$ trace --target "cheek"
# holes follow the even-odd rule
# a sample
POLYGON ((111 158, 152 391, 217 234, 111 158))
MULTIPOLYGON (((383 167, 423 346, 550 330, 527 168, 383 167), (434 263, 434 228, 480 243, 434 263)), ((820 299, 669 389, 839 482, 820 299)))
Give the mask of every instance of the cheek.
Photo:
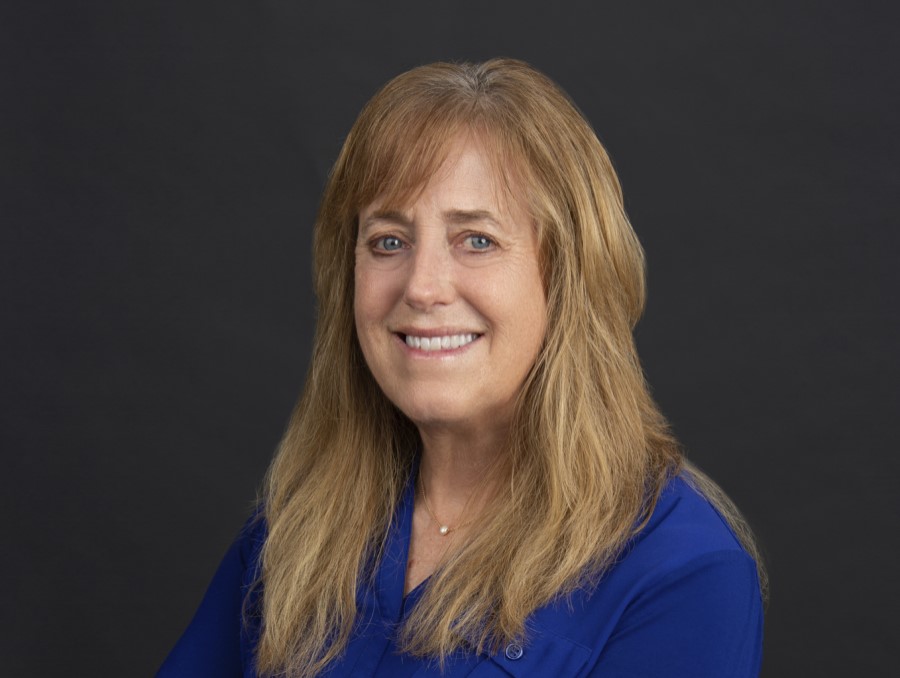
POLYGON ((360 341, 364 343, 371 340, 370 336, 384 323, 392 308, 392 299, 389 276, 383 274, 365 267, 358 266, 355 273, 354 294, 354 314, 357 331, 360 341))
POLYGON ((366 329, 369 324, 374 313, 373 305, 377 298, 373 298, 371 294, 371 287, 367 282, 367 276, 357 268, 355 276, 354 295, 354 315, 358 335, 361 342, 365 344, 366 338, 366 329))
POLYGON ((377 300, 377 296, 372 294, 373 287, 377 282, 377 276, 373 274, 370 268, 362 265, 357 265, 355 269, 354 282, 354 304, 357 314, 365 313, 372 305, 377 300))
POLYGON ((506 306, 511 322, 520 340, 526 343, 521 350, 534 351, 543 342, 547 319, 547 307, 543 284, 538 270, 534 262, 530 262, 517 276, 509 278, 512 284, 506 286, 505 294, 506 306))

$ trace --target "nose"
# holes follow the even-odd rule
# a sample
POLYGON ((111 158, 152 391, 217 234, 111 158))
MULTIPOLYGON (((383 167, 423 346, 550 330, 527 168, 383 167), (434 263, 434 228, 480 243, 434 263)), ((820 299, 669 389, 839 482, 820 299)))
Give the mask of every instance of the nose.
POLYGON ((455 292, 453 277, 453 263, 451 255, 446 244, 432 241, 424 241, 416 244, 413 250, 404 295, 405 303, 416 310, 427 311, 435 306, 447 304, 453 300, 455 292))

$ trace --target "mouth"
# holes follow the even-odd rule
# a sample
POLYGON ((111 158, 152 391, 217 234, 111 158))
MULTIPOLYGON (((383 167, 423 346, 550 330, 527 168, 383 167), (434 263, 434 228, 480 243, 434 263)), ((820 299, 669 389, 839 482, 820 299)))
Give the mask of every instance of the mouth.
POLYGON ((427 337, 410 334, 398 333, 397 336, 410 348, 425 352, 430 352, 454 350, 467 346, 483 335, 476 333, 461 333, 427 337))

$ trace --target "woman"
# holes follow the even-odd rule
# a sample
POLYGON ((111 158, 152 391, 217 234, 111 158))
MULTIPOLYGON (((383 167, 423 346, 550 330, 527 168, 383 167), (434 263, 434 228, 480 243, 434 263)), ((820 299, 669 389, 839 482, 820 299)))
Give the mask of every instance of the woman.
POLYGON ((159 675, 415 676, 749 676, 758 674, 761 642, 761 574, 750 534, 729 501, 695 470, 688 469, 644 383, 631 334, 645 301, 643 253, 624 213, 619 184, 609 159, 587 122, 556 85, 521 61, 494 60, 478 65, 436 64, 412 70, 390 81, 365 107, 347 139, 325 191, 315 231, 315 285, 320 306, 314 352, 306 386, 268 475, 262 506, 226 556, 194 620, 159 675))

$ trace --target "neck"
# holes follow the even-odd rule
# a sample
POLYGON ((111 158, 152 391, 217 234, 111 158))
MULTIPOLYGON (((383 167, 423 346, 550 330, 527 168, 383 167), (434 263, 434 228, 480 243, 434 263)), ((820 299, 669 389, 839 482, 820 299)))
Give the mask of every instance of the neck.
POLYGON ((425 489, 430 507, 442 521, 447 521, 452 527, 454 522, 468 521, 477 516, 492 494, 504 442, 500 435, 459 436, 447 431, 437 431, 420 428, 423 446, 419 472, 419 481, 425 489))

